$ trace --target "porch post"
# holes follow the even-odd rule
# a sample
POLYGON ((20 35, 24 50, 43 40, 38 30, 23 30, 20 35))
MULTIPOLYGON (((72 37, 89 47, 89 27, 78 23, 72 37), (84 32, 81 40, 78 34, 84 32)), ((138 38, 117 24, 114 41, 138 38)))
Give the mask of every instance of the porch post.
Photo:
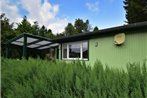
POLYGON ((6 44, 6 58, 8 58, 9 50, 8 44, 6 44))
POLYGON ((27 37, 24 33, 24 35, 23 48, 23 58, 27 59, 27 37))

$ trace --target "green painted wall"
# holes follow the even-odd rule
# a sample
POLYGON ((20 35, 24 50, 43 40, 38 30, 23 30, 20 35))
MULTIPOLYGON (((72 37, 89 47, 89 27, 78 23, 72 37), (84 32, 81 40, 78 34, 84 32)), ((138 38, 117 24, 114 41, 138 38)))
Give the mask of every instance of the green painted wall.
POLYGON ((103 64, 108 64, 110 66, 122 68, 129 62, 143 62, 144 59, 147 58, 147 31, 146 29, 146 33, 141 32, 133 33, 130 32, 129 34, 127 31, 126 35, 126 39, 124 44, 120 46, 116 46, 114 43, 114 35, 106 37, 103 37, 92 39, 89 40, 89 59, 88 64, 89 62, 92 66, 96 60, 100 60, 103 64), (98 42, 98 47, 95 47, 95 43, 98 42))
MULTIPOLYGON (((125 68, 127 63, 138 62, 143 63, 143 62, 146 58, 146 64, 147 62, 147 28, 146 30, 138 31, 137 30, 135 34, 133 31, 126 32, 122 32, 126 34, 125 35, 126 39, 125 38, 125 43, 120 46, 116 46, 114 43, 114 35, 105 37, 99 37, 93 38, 89 40, 89 60, 85 61, 86 63, 91 65, 92 66, 93 66, 96 60, 100 60, 103 64, 107 64, 111 67, 120 68, 125 68), (98 47, 95 47, 95 44, 98 43, 98 47)), ((61 61, 61 48, 59 48, 59 58, 61 61)), ((65 60, 68 61, 68 62, 73 60, 65 60)))
MULTIPOLYGON (((146 55, 146 66, 147 64, 147 34, 145 37, 145 46, 146 48, 145 47, 146 55)), ((147 32, 147 31, 146 30, 146 32, 147 32)))

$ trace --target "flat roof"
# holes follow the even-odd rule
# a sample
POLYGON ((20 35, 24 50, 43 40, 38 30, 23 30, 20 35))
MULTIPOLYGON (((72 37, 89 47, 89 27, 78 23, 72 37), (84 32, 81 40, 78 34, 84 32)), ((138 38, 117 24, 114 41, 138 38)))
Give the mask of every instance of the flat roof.
POLYGON ((121 33, 119 32, 124 32, 130 30, 136 30, 145 29, 143 28, 147 29, 147 21, 142 22, 136 23, 120 26, 114 27, 105 29, 99 30, 95 32, 80 33, 78 34, 73 35, 60 38, 54 39, 51 41, 61 43, 74 41, 85 40, 96 37, 107 36, 114 34, 121 33))
POLYGON ((39 36, 35 35, 33 35, 26 33, 24 33, 6 42, 6 44, 10 44, 19 46, 23 46, 24 44, 24 38, 26 35, 27 41, 27 46, 26 44, 27 48, 34 48, 39 50, 46 49, 53 47, 58 46, 58 43, 55 43, 51 41, 51 39, 39 36))

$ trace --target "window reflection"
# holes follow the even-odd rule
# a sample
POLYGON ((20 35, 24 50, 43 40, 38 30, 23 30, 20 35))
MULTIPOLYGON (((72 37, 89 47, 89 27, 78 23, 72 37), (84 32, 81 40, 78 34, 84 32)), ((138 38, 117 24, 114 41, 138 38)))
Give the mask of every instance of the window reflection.
POLYGON ((76 43, 72 44, 69 44, 69 58, 80 58, 80 44, 76 43))
POLYGON ((83 42, 82 45, 83 58, 88 58, 88 43, 87 42, 83 42))

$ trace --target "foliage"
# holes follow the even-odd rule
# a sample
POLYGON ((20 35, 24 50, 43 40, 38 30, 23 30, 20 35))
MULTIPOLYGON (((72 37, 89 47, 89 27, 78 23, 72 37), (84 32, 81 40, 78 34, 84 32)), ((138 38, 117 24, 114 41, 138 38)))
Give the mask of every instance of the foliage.
POLYGON ((93 30, 94 32, 99 30, 97 26, 95 26, 93 30))
POLYGON ((71 23, 67 23, 69 24, 65 27, 65 33, 67 36, 72 35, 76 33, 76 29, 74 27, 71 23))
POLYGON ((76 32, 81 33, 83 32, 85 25, 83 20, 81 19, 76 19, 74 25, 74 26, 76 30, 76 32))
POLYGON ((1 30, 1 47, 2 45, 1 50, 1 55, 4 55, 5 53, 4 43, 8 40, 11 39, 16 36, 16 34, 14 30, 13 29, 13 25, 14 27, 13 23, 11 24, 10 25, 9 20, 5 15, 5 13, 2 13, 0 16, 1 30))
POLYGON ((2 58, 2 75, 1 73, 2 79, 1 83, 2 87, 1 91, 2 93, 2 98, 147 98, 147 65, 145 64, 142 65, 138 64, 129 64, 126 71, 118 69, 114 69, 110 68, 107 66, 104 68, 102 64, 98 61, 95 64, 92 68, 84 63, 85 62, 76 62, 66 63, 61 61, 51 62, 51 61, 36 59, 38 60, 32 59, 26 60, 24 59, 20 60, 10 59, 6 59, 2 58))
POLYGON ((5 15, 5 13, 4 13, 2 14, 1 14, 0 18, 1 26, 2 30, 1 28, 1 43, 3 43, 12 38, 16 35, 13 29, 13 23, 11 24, 10 25, 9 20, 5 15))
POLYGON ((20 21, 22 22, 17 24, 18 26, 16 29, 17 35, 24 33, 32 33, 30 34, 34 33, 35 34, 34 30, 35 32, 35 29, 30 25, 32 24, 28 21, 26 16, 24 16, 22 21, 20 21))
POLYGON ((147 21, 147 16, 146 18, 147 14, 147 0, 125 0, 124 3, 124 7, 126 11, 126 17, 127 21, 129 24, 132 23, 140 22, 147 21))
POLYGON ((89 20, 86 20, 85 24, 84 22, 84 27, 83 32, 89 32, 92 28, 89 22, 89 20))
POLYGON ((89 20, 86 20, 85 22, 81 19, 79 19, 79 18, 75 20, 74 25, 72 23, 68 23, 68 24, 65 28, 64 32, 59 32, 58 34, 54 35, 51 29, 47 29, 44 25, 40 27, 39 26, 38 22, 36 21, 35 20, 33 25, 28 21, 27 16, 24 16, 21 22, 19 23, 14 23, 10 24, 9 20, 5 15, 5 13, 2 13, 0 17, 1 21, 1 28, 2 28, 1 32, 2 36, 1 41, 3 45, 6 41, 7 41, 23 33, 29 33, 35 35, 37 35, 53 39, 54 38, 60 38, 60 37, 72 35, 78 33, 88 32, 92 29, 90 23, 89 25, 89 20), (14 29, 14 24, 18 25, 17 26, 16 25, 14 29))
POLYGON ((52 32, 52 30, 51 29, 47 29, 44 25, 39 29, 39 36, 41 36, 49 38, 54 38, 55 36, 52 32))
POLYGON ((79 18, 75 20, 74 26, 76 30, 77 33, 87 32, 90 31, 91 27, 90 28, 89 20, 85 20, 87 21, 85 23, 81 18, 80 20, 79 18))
POLYGON ((44 25, 40 28, 37 21, 34 22, 34 25, 30 25, 32 24, 28 21, 26 16, 24 16, 22 21, 20 22, 22 23, 18 23, 18 26, 15 31, 16 31, 18 35, 25 32, 26 33, 30 33, 34 35, 37 35, 49 38, 54 38, 54 34, 53 34, 51 29, 47 29, 44 25))
POLYGON ((40 28, 37 21, 34 22, 34 25, 30 25, 32 24, 28 21, 26 16, 24 16, 22 21, 20 23, 16 23, 17 25, 18 26, 14 28, 14 23, 10 24, 9 20, 5 15, 5 13, 3 13, 3 15, 2 13, 0 17, 1 21, 0 19, 1 23, 1 29, 2 27, 1 34, 2 37, 1 38, 1 43, 3 44, 7 41, 23 33, 29 33, 35 35, 37 35, 50 38, 54 38, 55 36, 52 32, 52 30, 51 29, 47 29, 44 25, 40 28))
POLYGON ((65 30, 63 36, 67 36, 79 33, 91 32, 90 31, 92 28, 89 22, 89 20, 86 20, 85 22, 81 19, 79 18, 75 20, 74 25, 72 23, 68 23, 68 24, 65 28, 65 30))

